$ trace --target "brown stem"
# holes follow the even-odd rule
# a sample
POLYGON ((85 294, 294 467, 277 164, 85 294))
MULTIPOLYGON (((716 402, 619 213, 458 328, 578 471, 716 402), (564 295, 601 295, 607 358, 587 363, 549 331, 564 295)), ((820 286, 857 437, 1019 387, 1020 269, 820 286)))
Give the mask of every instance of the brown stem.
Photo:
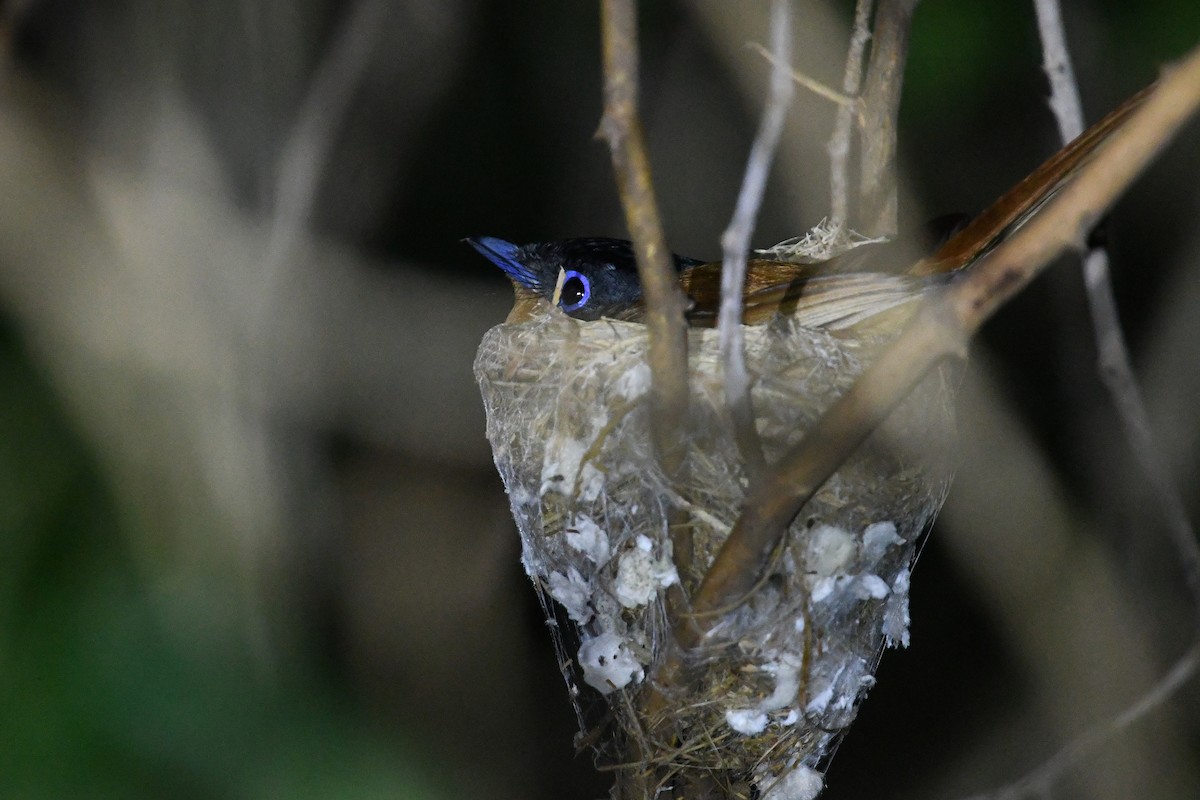
POLYGON ((676 639, 683 647, 694 647, 715 623, 714 612, 740 602, 755 582, 766 557, 804 504, 918 382, 943 358, 963 353, 969 338, 979 326, 1061 252, 1081 244, 1086 233, 1200 104, 1200 51, 1199 47, 1166 75, 1138 110, 1070 184, 1036 216, 986 258, 923 304, 913 321, 847 393, 835 403, 799 443, 750 492, 742 514, 693 600, 694 614, 677 626, 676 639))
POLYGON ((679 424, 686 412, 688 399, 686 327, 684 317, 685 304, 666 244, 651 178, 650 164, 637 109, 638 81, 638 55, 635 0, 602 0, 602 30, 604 73, 604 110, 599 132, 609 145, 629 232, 633 241, 646 308, 652 383, 650 394, 652 434, 666 473, 671 476, 681 464, 683 450, 679 424))
MULTIPOLYGON (((852 126, 861 106, 857 99, 852 104, 840 104, 836 115, 834 129, 827 147, 830 160, 830 199, 831 203, 830 220, 836 225, 844 225, 849 223, 849 171, 852 137, 852 126)), ((861 88, 865 48, 871 37, 870 20, 874 7, 874 0, 857 0, 842 87, 844 93, 850 97, 857 98, 861 88)))
POLYGON ((897 151, 897 122, 912 15, 919 0, 881 0, 876 13, 871 51, 860 108, 862 112, 861 133, 863 143, 862 152, 859 218, 862 232, 875 236, 895 234, 898 228, 897 151))

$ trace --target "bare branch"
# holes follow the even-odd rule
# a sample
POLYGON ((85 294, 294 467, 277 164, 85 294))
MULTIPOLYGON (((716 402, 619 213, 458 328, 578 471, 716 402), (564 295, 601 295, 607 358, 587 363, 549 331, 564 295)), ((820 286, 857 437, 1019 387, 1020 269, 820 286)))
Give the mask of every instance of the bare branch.
POLYGON ((783 69, 795 83, 807 89, 817 95, 841 107, 854 106, 856 101, 854 97, 846 95, 807 75, 792 67, 788 61, 782 60, 779 56, 755 42, 750 42, 749 47, 757 52, 771 65, 783 69))
POLYGON ((1057 0, 1033 0, 1043 49, 1044 66, 1051 88, 1050 105, 1058 125, 1063 144, 1077 137, 1084 130, 1084 121, 1081 103, 1062 24, 1061 10, 1057 0))
POLYGON ((792 29, 790 0, 775 0, 772 4, 771 25, 773 64, 769 96, 751 151, 732 220, 722 237, 723 259, 721 278, 721 304, 719 318, 719 343, 724 372, 725 395, 743 460, 750 475, 756 478, 766 466, 755 424, 750 394, 750 379, 746 369, 742 325, 742 298, 750 242, 772 164, 793 94, 793 84, 789 75, 792 29))
POLYGON ((322 170, 374 46, 379 31, 390 6, 382 0, 361 0, 354 8, 318 68, 295 123, 280 152, 268 251, 265 260, 264 292, 268 303, 274 289, 274 273, 283 268, 300 233, 308 223, 317 195, 322 170))
MULTIPOLYGON (((939 516, 938 542, 981 599, 1005 622, 1002 637, 1029 667, 1025 695, 1060 741, 1044 748, 1006 782, 1022 777, 1088 728, 1112 723, 1097 714, 1103 709, 1123 710, 1134 694, 1149 690, 1164 674, 1160 650, 1152 644, 1157 634, 1145 623, 1145 598, 1130 592, 1120 576, 1122 555, 1095 533, 1096 515, 1079 506, 1015 404, 1005 394, 986 347, 972 346, 971 368, 964 373, 956 404, 960 427, 954 485, 939 516)), ((1166 709, 1143 724, 1127 730, 1105 747, 1102 761, 1089 756, 1069 777, 1070 794, 1096 798, 1119 798, 1135 794, 1129 787, 1145 787, 1144 797, 1176 797, 1194 758, 1190 748, 1172 742, 1177 719, 1166 709)), ((974 793, 995 788, 981 783, 974 793)), ((1058 791, 1044 797, 1065 800, 1058 791)))
POLYGON ((862 231, 873 236, 894 234, 898 228, 897 170, 896 163, 897 141, 897 120, 912 17, 918 0, 882 0, 876 14, 870 60, 861 99, 863 143, 860 194, 862 205, 860 217, 862 231))
POLYGON ((1079 762, 1081 757, 1128 728, 1152 711, 1161 706, 1195 675, 1200 666, 1200 642, 1196 642, 1159 682, 1124 711, 1105 725, 1092 728, 1065 746, 1046 761, 1017 781, 985 794, 972 796, 971 800, 1001 800, 1038 794, 1048 796, 1054 783, 1064 771, 1079 762))
MULTIPOLYGON (((1200 613, 1200 546, 1182 498, 1156 445, 1141 391, 1136 380, 1113 294, 1107 250, 1095 247, 1087 253, 1083 266, 1085 285, 1099 357, 1100 376, 1111 396, 1125 432, 1126 438, 1157 496, 1166 522, 1180 556, 1194 604, 1200 613)), ((1083 114, 1057 0, 1034 0, 1045 59, 1044 67, 1051 85, 1051 104, 1063 141, 1074 139, 1083 129, 1083 114)))
POLYGON ((685 302, 666 245, 652 183, 648 156, 637 108, 638 82, 638 54, 635 0, 603 0, 601 17, 603 46, 605 106, 599 132, 609 145, 627 225, 636 251, 639 275, 647 309, 646 320, 649 336, 648 360, 653 374, 650 394, 652 430, 658 452, 668 473, 673 473, 683 458, 678 424, 686 412, 688 399, 686 327, 684 317, 685 302))
MULTIPOLYGON (((842 105, 838 110, 833 131, 827 147, 830 160, 830 220, 836 226, 846 225, 849 220, 849 163, 854 119, 860 109, 856 100, 854 107, 842 105)), ((871 37, 870 20, 875 0, 858 0, 847 56, 842 89, 847 96, 857 98, 861 89, 864 53, 867 44, 871 37)))
POLYGON ((924 302, 915 318, 847 394, 840 398, 765 478, 751 487, 743 512, 693 600, 694 615, 675 634, 683 646, 694 646, 716 622, 703 616, 740 600, 756 581, 764 559, 807 500, 937 362, 965 351, 968 336, 1063 250, 1078 245, 1087 231, 1200 104, 1200 52, 1198 48, 1163 79, 1121 130, 1116 131, 1091 163, 1033 219, 970 271, 924 302))
POLYGON ((1084 262, 1084 277, 1099 355, 1100 377, 1111 395, 1123 426, 1126 438, 1158 498, 1161 510, 1181 560, 1187 584, 1196 607, 1200 612, 1200 548, 1195 531, 1188 517, 1185 505, 1156 444, 1140 388, 1137 383, 1126 343, 1121 329, 1111 284, 1106 251, 1098 249, 1090 252, 1084 262))
MULTIPOLYGON (((1085 284, 1100 361, 1100 376, 1112 397, 1128 441, 1156 493, 1184 567, 1186 579, 1195 604, 1200 609, 1200 550, 1181 498, 1157 449, 1118 318, 1109 272, 1107 251, 1096 247, 1086 254, 1083 265, 1085 284)), ((1042 764, 1017 780, 982 797, 1007 797, 1048 790, 1063 773, 1078 763, 1081 757, 1122 732, 1175 694, 1200 668, 1200 642, 1195 642, 1166 675, 1115 718, 1089 728, 1042 764)), ((1035 0, 1047 76, 1051 86, 1050 104, 1064 142, 1077 137, 1083 128, 1083 115, 1061 19, 1061 12, 1057 0, 1035 0)))

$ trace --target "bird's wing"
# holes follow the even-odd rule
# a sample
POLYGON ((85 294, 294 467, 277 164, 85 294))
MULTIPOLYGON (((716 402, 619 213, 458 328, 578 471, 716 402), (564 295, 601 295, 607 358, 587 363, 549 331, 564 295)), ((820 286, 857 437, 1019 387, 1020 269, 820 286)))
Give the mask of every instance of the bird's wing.
MULTIPOLYGON (((841 330, 857 326, 877 315, 903 305, 923 294, 926 288, 941 282, 942 278, 927 278, 879 273, 819 274, 822 265, 802 265, 760 261, 751 263, 747 276, 747 289, 743 297, 743 323, 748 324, 763 324, 778 314, 794 316, 800 324, 811 327, 841 330)), ((711 327, 716 325, 719 306, 719 265, 706 265, 681 275, 681 285, 693 303, 687 315, 689 324, 695 327, 711 327)))
POLYGON ((776 311, 794 317, 801 326, 841 330, 859 326, 877 316, 921 297, 929 287, 940 281, 879 273, 859 273, 840 275, 814 276, 787 286, 775 286, 746 295, 743 318, 749 324, 764 322, 776 311))

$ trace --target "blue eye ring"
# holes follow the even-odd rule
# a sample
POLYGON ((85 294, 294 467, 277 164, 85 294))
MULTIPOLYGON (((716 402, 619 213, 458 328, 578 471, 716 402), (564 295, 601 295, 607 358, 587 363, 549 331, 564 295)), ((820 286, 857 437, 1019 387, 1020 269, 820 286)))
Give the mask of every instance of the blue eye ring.
POLYGON ((560 306, 564 312, 570 313, 578 310, 587 304, 591 296, 590 280, 586 275, 574 270, 565 270, 560 293, 560 306), (576 280, 579 284, 571 284, 576 280))

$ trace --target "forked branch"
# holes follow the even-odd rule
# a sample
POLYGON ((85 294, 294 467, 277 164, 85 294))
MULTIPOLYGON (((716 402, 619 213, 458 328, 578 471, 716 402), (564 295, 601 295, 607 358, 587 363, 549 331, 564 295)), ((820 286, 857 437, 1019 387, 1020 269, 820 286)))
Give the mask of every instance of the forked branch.
POLYGON ((731 415, 740 452, 748 474, 753 477, 762 473, 766 465, 754 420, 750 389, 751 380, 746 368, 742 330, 743 295, 750 243, 772 164, 793 94, 793 87, 789 69, 792 31, 790 0, 774 0, 771 13, 772 69, 768 99, 750 154, 732 220, 722 237, 723 257, 721 277, 721 302, 719 320, 719 342, 724 374, 725 398, 731 415))
POLYGON ((853 125, 860 108, 858 98, 862 81, 864 53, 871 37, 870 22, 874 6, 873 0, 857 0, 855 14, 847 56, 842 88, 846 95, 855 99, 852 105, 839 105, 833 132, 827 147, 830 160, 830 221, 838 226, 849 224, 849 171, 853 125))
MULTIPOLYGON (((1100 363, 1099 374, 1111 396, 1124 428, 1127 440, 1156 494, 1159 507, 1178 550, 1194 605, 1200 611, 1200 546, 1180 492, 1173 483, 1157 447, 1141 391, 1136 379, 1126 340, 1121 328, 1111 280, 1107 250, 1098 246, 1085 255, 1083 269, 1088 301, 1100 363)), ((1045 70, 1051 85, 1050 105, 1065 143, 1083 130, 1083 114, 1057 0, 1034 0, 1043 45, 1045 70)), ((1200 625, 1200 613, 1195 622, 1200 625)))
POLYGON ((721 549, 693 601, 694 615, 675 632, 680 644, 688 648, 697 644, 715 623, 714 612, 738 603, 752 589, 767 555, 806 502, 922 378, 944 358, 964 354, 969 338, 981 324, 1064 250, 1080 247, 1090 229, 1200 104, 1200 51, 1199 47, 1166 74, 1141 107, 1067 187, 1046 208, 985 259, 940 292, 926 300, 910 324, 846 394, 838 400, 798 444, 764 478, 752 486, 741 517, 721 549))

